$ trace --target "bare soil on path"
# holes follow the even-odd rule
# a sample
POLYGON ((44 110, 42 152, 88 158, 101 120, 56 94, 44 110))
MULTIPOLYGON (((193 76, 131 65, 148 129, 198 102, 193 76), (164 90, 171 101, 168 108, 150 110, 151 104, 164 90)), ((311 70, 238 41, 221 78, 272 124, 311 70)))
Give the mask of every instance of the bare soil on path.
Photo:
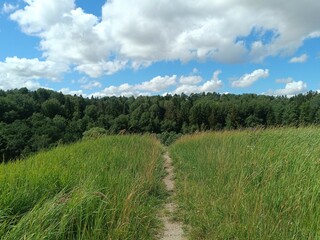
POLYGON ((172 160, 169 155, 167 151, 164 155, 164 166, 167 173, 166 177, 163 180, 165 184, 166 188, 170 195, 168 199, 168 201, 165 205, 163 210, 161 214, 161 219, 164 225, 164 231, 160 238, 162 240, 182 240, 186 239, 184 236, 184 232, 181 223, 176 221, 172 220, 172 216, 174 212, 175 212, 177 207, 173 200, 175 193, 174 169, 174 168, 172 164, 172 160))

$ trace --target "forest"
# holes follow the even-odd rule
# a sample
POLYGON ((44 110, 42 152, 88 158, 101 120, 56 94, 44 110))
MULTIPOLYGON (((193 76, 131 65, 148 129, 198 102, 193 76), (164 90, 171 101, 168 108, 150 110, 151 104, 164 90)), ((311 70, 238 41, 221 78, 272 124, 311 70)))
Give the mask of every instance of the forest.
POLYGON ((33 92, 25 88, 6 91, 0 90, 0 160, 4 162, 25 157, 34 152, 56 146, 60 144, 66 144, 74 142, 82 138, 85 132, 96 127, 105 129, 107 134, 139 133, 166 134, 186 134, 199 131, 233 129, 260 127, 299 126, 320 124, 320 95, 316 92, 310 92, 291 97, 281 96, 270 96, 251 94, 236 95, 232 94, 204 93, 200 94, 155 96, 86 98, 79 96, 65 95, 61 93, 45 89, 39 89, 33 92))

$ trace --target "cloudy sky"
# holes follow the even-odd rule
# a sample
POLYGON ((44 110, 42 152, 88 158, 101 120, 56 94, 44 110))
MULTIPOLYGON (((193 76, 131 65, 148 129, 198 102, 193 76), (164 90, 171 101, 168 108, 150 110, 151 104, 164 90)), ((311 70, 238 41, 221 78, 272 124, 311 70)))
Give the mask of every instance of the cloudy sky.
POLYGON ((23 87, 33 90, 42 87, 71 94, 80 94, 84 96, 153 95, 205 92, 234 93, 251 93, 275 95, 292 95, 320 89, 319 71, 320 65, 320 0, 197 0, 72 0, 5 0, 0 7, 0 88, 4 90, 23 87))

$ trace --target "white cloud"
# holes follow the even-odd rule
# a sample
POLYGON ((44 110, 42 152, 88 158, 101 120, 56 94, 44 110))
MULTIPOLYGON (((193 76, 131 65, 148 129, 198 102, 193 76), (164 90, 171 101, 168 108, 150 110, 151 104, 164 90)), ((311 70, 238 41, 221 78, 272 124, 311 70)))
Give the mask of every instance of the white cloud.
POLYGON ((42 87, 38 80, 31 80, 21 77, 15 76, 13 79, 10 74, 6 74, 0 73, 0 89, 5 90, 6 90, 25 87, 29 89, 30 90, 35 90, 42 87))
POLYGON ((302 55, 298 57, 294 57, 289 60, 289 63, 303 63, 307 61, 308 59, 308 55, 306 54, 302 54, 302 55))
POLYGON ((13 5, 9 3, 6 3, 6 1, 3 5, 3 6, 0 12, 3 14, 7 14, 13 12, 20 7, 17 5, 13 5))
POLYGON ((177 76, 175 75, 171 76, 166 76, 164 77, 158 76, 149 81, 144 82, 135 86, 135 89, 139 90, 155 92, 159 92, 164 90, 171 86, 175 85, 177 76))
POLYGON ((0 89, 10 89, 14 88, 27 87, 33 90, 40 87, 39 79, 49 79, 52 81, 56 81, 60 80, 62 73, 68 71, 68 67, 65 65, 50 61, 40 61, 37 58, 33 59, 29 59, 13 57, 14 58, 6 58, 4 62, 0 62, 0 89))
POLYGON ((199 73, 199 70, 197 68, 193 68, 192 73, 195 74, 199 73))
POLYGON ((104 66, 108 60, 106 60, 112 52, 113 45, 106 35, 108 34, 100 31, 99 25, 99 21, 97 17, 91 14, 84 13, 82 9, 78 8, 63 15, 60 21, 56 23, 49 28, 44 30, 40 35, 41 39, 40 46, 41 50, 44 51, 44 56, 52 60, 66 61, 66 62, 78 65, 87 64, 95 64, 104 66))
POLYGON ((313 38, 319 38, 320 36, 320 31, 314 31, 316 32, 312 32, 311 35, 310 33, 308 37, 312 39, 313 38))
POLYGON ((192 1, 173 1, 164 0, 154 3, 147 0, 142 0, 138 2, 131 0, 118 0, 116 1, 108 1, 103 8, 103 20, 112 23, 111 36, 117 40, 120 54, 129 58, 149 60, 165 60, 178 59, 182 61, 187 61, 191 59, 212 59, 224 62, 236 62, 243 61, 246 55, 250 60, 260 60, 271 55, 292 53, 302 44, 303 40, 310 37, 314 33, 320 31, 316 19, 320 21, 320 17, 316 10, 320 7, 319 3, 315 1, 304 5, 299 0, 294 0, 289 3, 274 1, 262 1, 247 0, 239 2, 235 0, 219 1, 199 0, 196 4, 192 1), (254 27, 260 29, 260 34, 257 41, 251 42, 250 38, 237 42, 239 36, 249 36, 254 27), (277 37, 266 41, 263 34, 272 29, 277 37), (306 14, 300 13, 303 8, 306 14), (244 46, 249 44, 249 49, 244 46))
POLYGON ((253 73, 243 75, 240 79, 232 82, 232 87, 241 88, 243 88, 251 86, 253 83, 262 78, 266 78, 269 77, 269 71, 268 69, 262 70, 264 69, 259 69, 252 72, 253 73))
MULTIPOLYGON (((119 86, 110 86, 106 88, 102 91, 91 94, 96 97, 113 96, 137 96, 141 94, 140 92, 136 90, 134 85, 131 85, 127 83, 126 83, 119 86)), ((150 95, 148 94, 142 94, 145 95, 150 95)))
POLYGON ((65 65, 50 61, 40 61, 36 58, 32 59, 20 58, 14 57, 12 58, 6 58, 4 62, 0 62, 0 72, 9 74, 9 75, 21 77, 33 79, 37 79, 44 78, 49 79, 55 81, 59 80, 62 73, 68 70, 68 67, 65 65))
POLYGON ((140 84, 130 85, 132 84, 127 83, 117 86, 110 86, 99 92, 96 92, 91 95, 98 97, 109 96, 133 96, 157 94, 170 93, 175 94, 179 94, 183 93, 187 94, 203 92, 212 92, 217 90, 223 86, 222 81, 218 77, 221 71, 216 71, 213 75, 212 79, 203 83, 199 85, 200 82, 203 82, 203 79, 199 76, 190 76, 186 77, 182 75, 177 82, 177 75, 167 76, 159 76, 155 77, 149 81, 146 81, 140 84), (168 90, 174 86, 175 90, 171 92, 168 90))
POLYGON ((290 83, 294 82, 294 79, 290 77, 288 78, 280 79, 276 79, 276 83, 290 83))
POLYGON ((110 86, 104 89, 103 91, 99 92, 93 93, 93 96, 99 96, 97 97, 108 96, 132 96, 145 95, 149 95, 152 93, 158 93, 166 89, 171 86, 175 85, 176 83, 177 76, 175 75, 171 75, 173 76, 158 76, 154 78, 149 81, 146 81, 140 84, 131 85, 131 84, 126 83, 119 86, 110 86))
POLYGON ((196 85, 203 81, 203 79, 199 76, 192 76, 186 77, 184 76, 180 77, 179 85, 173 92, 173 94, 180 94, 182 93, 187 94, 203 92, 212 92, 216 91, 223 86, 223 82, 219 79, 219 74, 222 72, 220 70, 216 71, 215 71, 211 80, 207 81, 201 85, 196 85))
POLYGON ((99 18, 93 15, 84 13, 81 8, 75 8, 74 0, 49 0, 45 1, 39 0, 30 0, 25 8, 17 11, 10 16, 12 20, 17 21, 25 33, 40 37, 40 48, 43 52, 44 57, 51 61, 65 62, 67 64, 75 66, 75 70, 85 74, 91 77, 99 77, 103 75, 110 75, 125 68, 127 61, 122 61, 114 60, 112 61, 106 60, 111 52, 111 48, 113 48, 113 44, 108 39, 107 34, 99 25, 99 18))
POLYGON ((64 62, 70 65, 75 66, 75 70, 86 74, 91 77, 99 77, 103 75, 110 75, 124 68, 127 62, 126 60, 122 61, 118 60, 107 60, 114 49, 114 45, 108 36, 109 33, 105 31, 104 26, 95 15, 85 13, 81 8, 75 8, 74 0, 30 0, 25 8, 17 11, 10 16, 12 20, 17 21, 25 33, 38 36, 41 39, 39 48, 43 51, 43 57, 51 61, 55 61, 64 62))
POLYGON ((72 83, 78 83, 80 84, 80 88, 82 89, 89 90, 96 88, 101 88, 102 86, 101 82, 93 80, 91 80, 85 77, 83 77, 78 80, 73 80, 72 83))
POLYGON ((199 83, 203 80, 201 76, 181 76, 179 80, 179 83, 182 85, 195 85, 199 83))
MULTIPOLYGON (((74 0, 24 0, 26 7, 15 11, 16 6, 8 3, 3 3, 2 12, 11 13, 10 18, 18 23, 24 33, 38 37, 40 41, 39 48, 42 52, 43 62, 38 59, 8 58, 4 62, 0 62, 0 88, 5 89, 28 86, 32 89, 40 87, 40 79, 59 80, 62 74, 71 68, 93 78, 110 75, 127 68, 138 69, 149 66, 156 61, 166 61, 179 60, 183 62, 194 60, 211 60, 227 63, 235 63, 247 61, 261 61, 268 56, 293 54, 303 43, 305 39, 320 37, 319 16, 320 1, 311 1, 307 4, 300 0, 284 1, 227 0, 223 1, 199 0, 174 1, 164 0, 154 2, 149 0, 121 0, 107 1, 102 8, 102 18, 84 12, 81 8, 77 8, 74 0), (266 41, 265 34, 272 32, 274 36, 266 41), (257 35, 252 38, 253 29, 258 29, 257 35)), ((176 75, 163 77, 159 76, 149 81, 134 85, 126 84, 110 87, 97 94, 108 95, 133 95, 158 93, 175 86, 174 93, 209 92, 222 88, 222 82, 219 78, 220 71, 216 71, 212 79, 205 82, 198 74, 198 70, 194 69, 192 76, 183 76, 178 79, 176 75)), ((233 87, 248 87, 258 80, 269 76, 269 70, 258 69, 231 83, 233 87)), ((307 87, 304 82, 286 79, 281 82, 286 84, 284 89, 274 90, 275 94, 302 92, 307 87)), ((84 89, 100 88, 102 84, 97 81, 92 81, 80 85, 84 89)), ((305 62, 308 58, 307 54, 290 59, 290 62, 305 62)))
POLYGON ((293 96, 297 94, 306 92, 307 90, 307 85, 305 82, 301 81, 294 81, 286 83, 285 88, 281 89, 274 90, 270 90, 265 94, 272 95, 282 95, 293 96))
POLYGON ((219 78, 220 73, 221 75, 221 71, 219 70, 214 72, 212 79, 206 82, 201 86, 199 88, 199 92, 211 92, 215 91, 220 88, 221 88, 223 84, 221 80, 219 78))
POLYGON ((95 88, 101 88, 102 86, 102 84, 100 82, 96 81, 90 81, 90 82, 80 86, 83 90, 84 89, 89 90, 95 88))
POLYGON ((106 61, 102 61, 97 63, 92 63, 82 64, 76 67, 75 69, 80 72, 84 73, 93 78, 101 77, 103 75, 111 75, 125 68, 127 63, 126 61, 112 61, 104 62, 106 61))
POLYGON ((90 80, 89 79, 85 77, 81 77, 81 78, 76 81, 77 80, 73 80, 72 83, 79 83, 83 85, 88 83, 90 80))
POLYGON ((70 13, 71 10, 75 8, 74 0, 23 0, 28 5, 23 9, 18 10, 10 15, 11 19, 18 22, 24 32, 28 34, 35 34, 47 30, 65 18, 62 17, 66 14, 70 13))
POLYGON ((63 94, 72 95, 78 95, 78 96, 82 95, 84 97, 89 97, 81 90, 72 90, 68 88, 63 88, 61 89, 57 92, 62 92, 63 94))
POLYGON ((320 7, 320 1, 311 1, 306 4, 300 0, 284 1, 227 0, 223 1, 199 0, 175 1, 163 0, 154 2, 149 0, 121 0, 107 1, 102 8, 102 17, 99 18, 76 7, 74 0, 25 0, 27 6, 11 14, 11 19, 18 22, 23 32, 40 37, 40 49, 47 60, 54 61, 62 61, 75 67, 75 69, 92 77, 97 77, 107 74, 112 74, 127 67, 136 69, 147 66, 157 61, 170 60, 179 60, 183 62, 191 60, 212 60, 220 62, 233 63, 248 61, 261 61, 268 56, 293 54, 303 43, 304 39, 319 37, 320 7), (273 32, 275 36, 267 40, 265 36, 269 32, 273 32), (250 36, 253 29, 258 29, 254 40, 250 36))
POLYGON ((164 1, 160 1, 154 4, 147 0, 139 1, 139 5, 134 1, 129 1, 119 0, 117 1, 107 2, 103 8, 103 20, 107 22, 112 22, 111 36, 118 43, 120 55, 130 59, 155 61, 162 60, 173 60, 178 59, 182 61, 187 61, 191 59, 220 59, 223 61, 230 61, 234 62, 239 60, 237 54, 242 54, 245 52, 241 45, 234 44, 234 40, 231 36, 223 36, 222 31, 224 27, 224 33, 227 35, 227 21, 222 22, 220 18, 216 14, 223 11, 222 4, 205 1, 198 1, 196 5, 191 1, 178 1, 174 2, 164 1), (211 15, 214 11, 216 15, 211 15))

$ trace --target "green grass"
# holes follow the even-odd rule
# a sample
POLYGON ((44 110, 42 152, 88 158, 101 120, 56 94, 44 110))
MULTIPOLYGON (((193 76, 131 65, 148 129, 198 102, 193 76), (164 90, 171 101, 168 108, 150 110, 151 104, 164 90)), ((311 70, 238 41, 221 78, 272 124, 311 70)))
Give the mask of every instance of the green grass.
POLYGON ((84 141, 68 146, 62 146, 50 151, 40 153, 23 161, 0 165, 0 238, 16 240, 24 239, 153 239, 159 223, 156 218, 156 214, 164 194, 161 178, 163 174, 161 156, 162 147, 156 139, 149 136, 111 136, 92 141, 84 141))
POLYGON ((177 182, 177 200, 179 204, 178 217, 185 223, 190 226, 189 239, 320 239, 320 128, 280 129, 249 131, 236 131, 213 133, 206 133, 183 137, 169 148, 175 165, 177 182))

